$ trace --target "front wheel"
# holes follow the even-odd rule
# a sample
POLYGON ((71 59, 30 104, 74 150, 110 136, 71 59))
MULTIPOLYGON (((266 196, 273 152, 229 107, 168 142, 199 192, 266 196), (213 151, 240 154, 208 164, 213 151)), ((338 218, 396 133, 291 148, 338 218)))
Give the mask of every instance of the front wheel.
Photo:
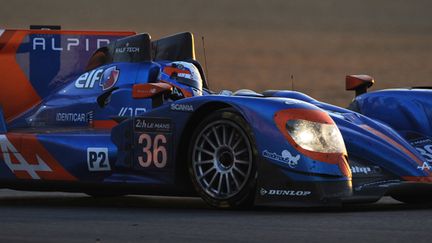
POLYGON ((255 193, 257 173, 256 166, 256 153, 254 141, 252 137, 252 133, 248 125, 241 115, 233 109, 225 109, 214 112, 211 116, 206 117, 199 125, 192 136, 189 152, 189 161, 188 166, 192 181, 200 196, 208 203, 213 206, 223 208, 235 208, 244 207, 252 205, 255 193))

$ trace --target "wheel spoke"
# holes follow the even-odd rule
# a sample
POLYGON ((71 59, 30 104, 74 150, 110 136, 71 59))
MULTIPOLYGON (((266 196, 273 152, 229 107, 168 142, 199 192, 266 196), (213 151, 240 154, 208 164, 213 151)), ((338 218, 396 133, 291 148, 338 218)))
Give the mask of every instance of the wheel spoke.
POLYGON ((230 146, 231 146, 232 140, 234 136, 235 130, 236 129, 232 128, 229 139, 228 140, 227 145, 230 146))
POLYGON ((243 164, 245 164, 249 165, 251 163, 249 161, 241 160, 236 160, 238 159, 234 160, 234 163, 243 164))
POLYGON ((222 182, 223 178, 222 180, 223 174, 220 174, 218 188, 217 190, 218 194, 221 194, 221 190, 222 182))
POLYGON ((204 153, 208 154, 208 155, 212 156, 212 159, 214 157, 214 153, 212 153, 212 152, 207 150, 200 147, 197 147, 196 149, 201 152, 204 153))
POLYGON ((221 143, 215 127, 212 127, 212 130, 215 137, 218 145, 221 146, 222 144, 221 143))
POLYGON ((234 182, 236 186, 236 188, 239 188, 239 184, 233 172, 230 172, 231 177, 232 177, 234 182))
POLYGON ((195 165, 209 164, 214 163, 214 160, 201 160, 203 161, 199 161, 195 162, 195 165))
POLYGON ((230 194, 231 192, 231 190, 229 180, 229 174, 225 174, 226 182, 227 190, 227 194, 230 194))
POLYGON ((248 149, 246 148, 243 149, 237 152, 235 152, 235 156, 237 156, 243 153, 248 151, 248 149))
POLYGON ((232 148, 234 151, 239 144, 240 144, 241 140, 242 139, 238 139, 232 147, 232 148))
POLYGON ((213 183, 215 179, 219 173, 218 172, 214 173, 214 174, 207 186, 207 189, 209 189, 213 183))
POLYGON ((226 145, 226 129, 225 125, 222 125, 222 144, 225 145, 226 145))
POLYGON ((206 176, 212 171, 215 170, 215 167, 212 167, 205 172, 199 177, 200 180, 206 176))
POLYGON ((215 152, 217 148, 214 144, 208 137, 208 136, 204 134, 203 136, 204 138, 207 142, 213 149, 215 152))
POLYGON ((238 173, 244 177, 246 177, 246 174, 240 170, 240 169, 235 166, 233 166, 233 169, 238 172, 238 173))

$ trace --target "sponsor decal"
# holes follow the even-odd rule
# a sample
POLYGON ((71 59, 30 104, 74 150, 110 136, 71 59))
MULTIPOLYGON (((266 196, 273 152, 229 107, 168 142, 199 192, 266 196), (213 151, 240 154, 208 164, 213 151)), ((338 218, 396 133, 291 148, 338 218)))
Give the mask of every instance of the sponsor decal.
POLYGON ((36 136, 28 135, 25 138, 18 134, 19 135, 11 135, 9 138, 5 135, 0 135, 0 146, 4 163, 15 175, 18 179, 33 179, 40 180, 38 179, 51 180, 76 180, 76 178, 69 174, 42 145, 37 139, 36 136), (11 141, 15 141, 15 143, 19 143, 22 150, 20 153, 11 141))
POLYGON ((113 87, 116 83, 119 77, 120 73, 120 72, 115 66, 105 69, 96 69, 89 72, 87 72, 81 75, 75 82, 75 87, 79 89, 92 89, 94 86, 96 82, 98 82, 100 87, 101 86, 103 90, 107 90, 113 87))
POLYGON ((119 116, 129 116, 129 117, 142 115, 143 114, 146 112, 146 108, 138 108, 126 107, 122 107, 119 112, 118 115, 119 116))
POLYGON ((194 110, 193 106, 189 104, 171 104, 170 108, 172 109, 170 110, 178 111, 182 111, 193 112, 194 110))
POLYGON ((273 189, 268 189, 261 188, 260 191, 260 195, 263 196, 291 196, 302 197, 311 195, 311 191, 301 190, 291 190, 273 189))
POLYGON ((56 121, 61 122, 67 122, 84 123, 88 123, 92 121, 93 119, 93 111, 89 111, 91 112, 83 113, 56 113, 56 121))
POLYGON ((134 119, 134 127, 135 131, 148 132, 171 132, 172 128, 172 126, 171 119, 163 118, 142 118, 138 117, 134 119))
POLYGON ((111 170, 109 162, 108 152, 108 148, 94 147, 91 147, 87 148, 87 162, 89 171, 109 171, 111 170))
POLYGON ((372 170, 370 167, 368 167, 352 166, 351 167, 351 172, 354 174, 368 174, 373 171, 372 170))
POLYGON ((416 149, 428 162, 432 162, 432 145, 430 144, 428 145, 423 146, 419 147, 416 147, 416 149))
POLYGON ((85 39, 79 38, 64 38, 62 39, 53 37, 49 38, 40 37, 36 37, 32 39, 32 50, 53 51, 68 51, 77 50, 94 51, 89 47, 96 45, 97 49, 103 46, 107 46, 111 41, 108 39, 97 39, 83 38, 85 39))
POLYGON ((115 48, 115 53, 136 53, 140 52, 140 48, 138 47, 128 46, 131 44, 127 43, 126 44, 124 47, 121 47, 115 48))
POLYGON ((102 90, 107 90, 113 87, 117 81, 120 73, 120 71, 116 69, 116 65, 112 67, 108 68, 104 71, 101 80, 100 78, 99 86, 100 86, 104 89, 102 90))
POLYGON ((419 144, 422 148, 425 144, 427 147, 427 144, 432 144, 432 140, 428 138, 423 138, 425 137, 418 139, 417 139, 410 141, 411 145, 415 146, 419 146, 419 144))
POLYGON ((7 138, 5 135, 0 135, 0 144, 3 155, 4 160, 9 169, 14 173, 21 171, 25 171, 30 175, 31 179, 41 179, 37 172, 51 172, 52 170, 38 154, 35 155, 37 163, 28 163, 26 159, 22 156, 14 146, 7 138), (11 156, 12 155, 15 157, 17 161, 12 161, 11 156))
POLYGON ((178 98, 184 98, 184 94, 181 92, 179 88, 175 87, 173 87, 173 89, 172 94, 176 96, 178 98))
POLYGON ((424 171, 424 170, 428 170, 430 171, 432 167, 431 168, 431 164, 427 162, 422 162, 424 163, 420 166, 421 165, 417 166, 417 169, 424 171))
POLYGON ((263 157, 267 158, 283 163, 287 164, 290 168, 295 168, 298 164, 299 159, 302 157, 298 154, 295 156, 294 156, 287 150, 283 150, 280 156, 279 154, 272 152, 267 151, 269 150, 264 150, 262 154, 263 157))

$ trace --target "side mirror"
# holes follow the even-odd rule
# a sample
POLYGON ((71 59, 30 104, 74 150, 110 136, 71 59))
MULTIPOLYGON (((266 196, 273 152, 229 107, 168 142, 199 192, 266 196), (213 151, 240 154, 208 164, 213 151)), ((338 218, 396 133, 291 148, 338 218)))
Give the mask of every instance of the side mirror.
POLYGON ((356 94, 354 95, 358 96, 362 94, 367 92, 367 89, 371 87, 374 83, 375 82, 373 78, 374 77, 372 77, 368 75, 347 75, 346 78, 346 90, 355 90, 356 94))
POLYGON ((172 92, 173 87, 169 84, 165 83, 145 83, 143 84, 137 84, 133 85, 132 93, 132 97, 135 99, 151 98, 160 94, 168 93, 172 92))

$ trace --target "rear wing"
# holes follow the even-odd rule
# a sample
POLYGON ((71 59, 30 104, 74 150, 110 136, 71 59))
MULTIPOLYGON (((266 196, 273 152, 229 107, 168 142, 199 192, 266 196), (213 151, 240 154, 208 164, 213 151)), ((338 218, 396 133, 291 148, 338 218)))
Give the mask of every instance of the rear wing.
POLYGON ((89 59, 95 51, 101 47, 106 46, 118 39, 127 36, 134 35, 136 32, 121 32, 117 31, 113 32, 101 31, 73 31, 57 30, 35 29, 28 30, 0 29, 0 105, 3 110, 4 117, 8 121, 40 102, 41 100, 63 84, 76 77, 84 71, 89 59))

